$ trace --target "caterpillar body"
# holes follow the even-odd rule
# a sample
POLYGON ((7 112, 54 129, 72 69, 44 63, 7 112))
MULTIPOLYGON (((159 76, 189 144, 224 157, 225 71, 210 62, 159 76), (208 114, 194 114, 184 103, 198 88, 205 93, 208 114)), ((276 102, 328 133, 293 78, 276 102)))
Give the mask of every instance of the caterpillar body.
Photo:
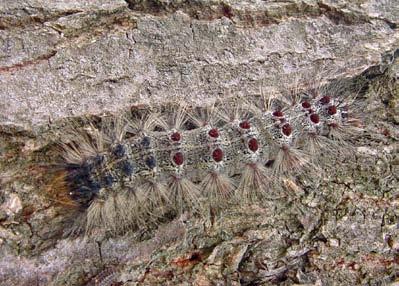
POLYGON ((49 186, 48 191, 56 200, 83 212, 86 218, 84 223, 87 236, 99 228, 117 234, 151 223, 157 223, 167 216, 179 214, 187 210, 199 212, 221 208, 232 201, 249 202, 256 200, 274 200, 284 198, 286 194, 281 186, 283 178, 296 174, 308 174, 310 178, 319 175, 321 170, 314 161, 320 152, 326 152, 332 156, 337 155, 345 146, 345 137, 360 129, 359 121, 352 107, 355 98, 341 97, 334 89, 322 87, 298 91, 290 91, 279 97, 267 96, 219 100, 207 107, 190 107, 183 103, 169 104, 159 112, 143 111, 136 113, 132 118, 118 117, 101 129, 94 128, 87 134, 76 133, 75 139, 61 144, 64 162, 49 186))

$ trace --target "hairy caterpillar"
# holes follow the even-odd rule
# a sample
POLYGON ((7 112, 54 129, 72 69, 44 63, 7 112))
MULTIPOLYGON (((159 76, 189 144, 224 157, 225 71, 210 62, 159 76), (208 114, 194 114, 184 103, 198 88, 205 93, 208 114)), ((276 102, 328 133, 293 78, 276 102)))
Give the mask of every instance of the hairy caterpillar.
POLYGON ((201 213, 210 209, 218 209, 233 201, 247 203, 256 200, 270 200, 283 199, 286 195, 282 187, 284 178, 297 174, 307 174, 311 178, 319 175, 321 170, 314 159, 322 153, 335 156, 345 150, 347 137, 360 130, 359 120, 354 111, 354 97, 342 96, 341 91, 332 84, 301 89, 288 90, 277 96, 241 97, 218 100, 206 107, 191 107, 183 103, 172 103, 157 109, 145 108, 127 116, 119 116, 108 121, 104 120, 102 128, 91 127, 87 134, 77 130, 73 135, 74 139, 62 144, 64 162, 54 171, 55 175, 48 189, 49 194, 63 205, 68 206, 85 215, 84 225, 87 236, 99 229, 109 231, 114 234, 121 233, 152 223, 157 223, 166 217, 180 214, 186 210, 201 213))

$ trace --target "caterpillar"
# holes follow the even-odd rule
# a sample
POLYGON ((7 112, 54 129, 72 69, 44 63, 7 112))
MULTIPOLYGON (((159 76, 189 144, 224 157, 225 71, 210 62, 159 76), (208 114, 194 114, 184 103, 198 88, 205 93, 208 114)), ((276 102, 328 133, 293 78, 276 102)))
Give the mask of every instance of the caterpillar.
POLYGON ((322 83, 301 88, 287 89, 276 94, 218 99, 207 106, 190 106, 182 101, 155 107, 146 106, 102 122, 100 128, 91 123, 86 133, 75 129, 71 135, 73 139, 60 143, 63 161, 52 171, 54 175, 47 189, 48 194, 63 206, 71 208, 85 217, 81 226, 88 236, 99 230, 108 231, 114 235, 151 224, 157 224, 168 217, 181 214, 186 211, 202 214, 223 208, 230 203, 249 203, 256 201, 284 199, 287 195, 284 185, 285 178, 301 174, 314 179, 322 174, 322 169, 317 163, 317 156, 338 156, 350 149, 346 139, 362 130, 360 117, 357 113, 356 95, 344 95, 335 83, 322 83))

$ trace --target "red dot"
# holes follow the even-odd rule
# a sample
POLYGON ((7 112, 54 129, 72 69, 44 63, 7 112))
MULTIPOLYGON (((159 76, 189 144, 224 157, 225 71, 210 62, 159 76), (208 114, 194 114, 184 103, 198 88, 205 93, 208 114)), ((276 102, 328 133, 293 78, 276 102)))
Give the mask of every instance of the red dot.
POLYGON ((182 153, 180 152, 178 152, 174 154, 173 159, 174 163, 179 166, 182 165, 184 161, 184 157, 182 153))
POLYGON ((255 138, 251 138, 248 142, 248 147, 251 151, 256 152, 258 149, 259 148, 257 139, 255 138))
POLYGON ((332 105, 328 107, 327 111, 329 115, 333 115, 337 113, 337 109, 335 105, 332 105))
POLYGON ((210 130, 209 129, 208 135, 213 138, 218 138, 219 136, 219 134, 218 129, 214 128, 210 130))
POLYGON ((283 134, 286 136, 289 136, 292 132, 292 128, 290 124, 288 123, 287 123, 283 125, 281 129, 283 134))
POLYGON ((220 148, 216 148, 218 149, 213 150, 212 155, 213 159, 217 162, 219 162, 223 160, 223 156, 224 156, 223 152, 220 148))
POLYGON ((251 127, 249 122, 247 121, 243 121, 238 125, 243 129, 250 129, 250 127, 251 127))
POLYGON ((271 114, 274 116, 277 117, 283 117, 284 115, 282 111, 278 110, 279 111, 275 111, 271 114))
POLYGON ((310 115, 310 119, 314 124, 318 124, 320 121, 319 115, 315 113, 313 113, 310 115))
POLYGON ((171 137, 171 140, 177 142, 181 140, 181 136, 180 133, 176 132, 175 132, 171 135, 170 139, 171 137))
POLYGON ((302 107, 306 109, 307 109, 311 107, 311 105, 308 101, 304 101, 303 103, 302 101, 302 107))
POLYGON ((329 96, 325 96, 320 99, 320 103, 323 105, 329 104, 331 100, 331 97, 329 96))

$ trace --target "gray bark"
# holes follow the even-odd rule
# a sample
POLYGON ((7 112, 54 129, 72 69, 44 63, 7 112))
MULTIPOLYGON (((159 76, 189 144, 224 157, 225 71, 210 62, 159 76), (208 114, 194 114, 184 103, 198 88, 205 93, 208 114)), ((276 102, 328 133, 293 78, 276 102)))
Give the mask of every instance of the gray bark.
POLYGON ((399 269, 398 188, 399 166, 398 148, 399 100, 399 44, 399 4, 396 0, 332 1, 226 1, 102 0, 88 1, 42 0, 10 1, 2 0, 0 7, 0 285, 276 285, 390 285, 397 285, 399 269), (362 86, 359 98, 366 132, 349 142, 355 151, 338 158, 321 157, 319 163, 329 176, 308 184, 299 178, 289 202, 258 204, 247 207, 234 205, 210 221, 187 214, 155 229, 114 238, 101 237, 101 260, 96 242, 75 238, 62 238, 62 232, 68 218, 43 194, 46 181, 37 162, 51 161, 56 154, 54 144, 71 121, 120 112, 132 106, 184 100, 195 106, 229 95, 244 96, 271 92, 293 73, 306 74, 311 70, 328 70, 328 80, 343 79, 362 86))

